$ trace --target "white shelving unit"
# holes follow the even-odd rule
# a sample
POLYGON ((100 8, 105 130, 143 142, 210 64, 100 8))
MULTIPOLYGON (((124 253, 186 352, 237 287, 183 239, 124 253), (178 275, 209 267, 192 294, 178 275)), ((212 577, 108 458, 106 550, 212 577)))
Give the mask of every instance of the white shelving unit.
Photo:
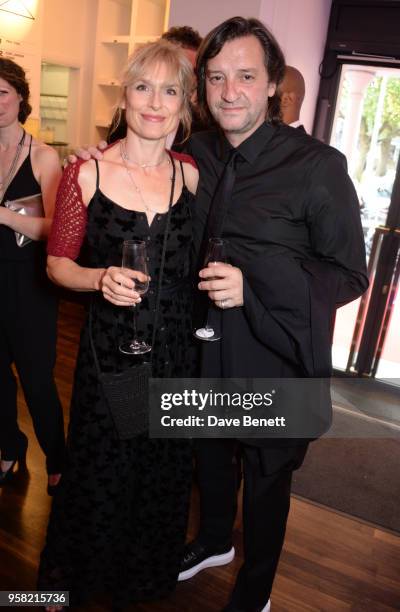
POLYGON ((120 80, 121 74, 129 56, 137 45, 158 39, 167 27, 169 15, 170 0, 98 0, 98 6, 95 48, 96 52, 94 73, 92 115, 94 122, 92 128, 93 142, 97 142, 105 137, 118 101, 120 80))

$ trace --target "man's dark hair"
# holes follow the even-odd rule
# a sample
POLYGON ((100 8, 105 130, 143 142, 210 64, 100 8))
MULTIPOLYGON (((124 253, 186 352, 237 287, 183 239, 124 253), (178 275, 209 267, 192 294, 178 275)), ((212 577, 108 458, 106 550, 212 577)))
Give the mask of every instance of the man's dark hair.
POLYGON ((172 27, 167 31, 163 33, 162 38, 168 40, 173 43, 177 44, 184 48, 191 49, 197 51, 202 41, 202 39, 198 31, 195 30, 189 26, 182 26, 178 27, 172 27))
MULTIPOLYGON (((210 112, 207 105, 206 94, 206 75, 207 63, 219 53, 226 42, 242 37, 255 36, 260 43, 264 53, 265 65, 270 82, 278 85, 283 78, 285 67, 285 61, 283 53, 275 38, 262 22, 254 18, 245 18, 238 16, 229 19, 217 26, 204 38, 197 55, 196 70, 198 85, 198 104, 202 120, 210 119, 210 112)), ((269 99, 266 120, 275 123, 281 121, 279 96, 276 94, 269 99)))
POLYGON ((23 68, 10 59, 4 58, 0 58, 0 78, 8 82, 17 92, 21 97, 18 119, 23 125, 30 114, 32 110, 29 100, 30 91, 28 82, 23 68))

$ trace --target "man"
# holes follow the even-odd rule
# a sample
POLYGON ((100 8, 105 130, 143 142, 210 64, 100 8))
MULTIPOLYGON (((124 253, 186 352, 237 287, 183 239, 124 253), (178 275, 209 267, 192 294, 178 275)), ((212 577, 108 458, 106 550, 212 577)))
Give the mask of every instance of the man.
MULTIPOLYGON (((220 308, 223 326, 222 340, 202 345, 202 375, 207 377, 268 378, 326 377, 331 374, 330 349, 333 317, 336 306, 355 299, 367 288, 365 257, 357 196, 346 172, 345 159, 339 152, 280 122, 279 98, 275 91, 284 75, 284 57, 274 38, 259 20, 234 17, 216 27, 203 41, 197 60, 198 102, 203 118, 211 116, 221 129, 195 134, 190 138, 189 151, 196 159, 200 172, 194 223, 196 252, 201 252, 203 240, 214 232, 220 204, 221 186, 230 170, 231 190, 221 234, 229 241, 231 265, 220 263, 201 270, 199 288, 220 308)), ((308 439, 239 440, 243 456, 244 478, 243 518, 244 538, 244 558, 226 612, 259 612, 269 610, 269 598, 283 544, 289 507, 292 472, 302 464, 307 448, 308 439)), ((237 502, 234 457, 237 442, 229 439, 197 440, 196 449, 201 508, 200 527, 196 540, 188 544, 179 579, 189 579, 204 568, 228 563, 233 557, 232 532, 237 502)))
MULTIPOLYGON (((223 200, 219 185, 229 167, 234 179, 221 234, 230 244, 232 265, 220 263, 201 270, 199 287, 222 311, 223 337, 219 342, 203 343, 202 375, 210 378, 323 377, 331 374, 330 344, 335 307, 358 297, 367 287, 364 246, 356 194, 346 172, 346 161, 339 152, 279 122, 279 98, 275 92, 284 74, 284 58, 274 38, 258 20, 235 17, 217 26, 203 41, 197 58, 198 102, 202 116, 211 115, 222 131, 198 133, 191 137, 189 151, 196 159, 200 173, 195 222, 195 240, 198 251, 206 235, 215 235, 208 217, 214 192, 220 201, 211 206, 213 216, 223 200)), ((269 598, 283 542, 289 508, 292 472, 302 464, 307 448, 308 439, 241 440, 244 470, 243 524, 244 532, 244 559, 226 612, 257 612, 269 610, 269 598)), ((196 449, 201 508, 200 527, 196 540, 188 544, 179 580, 188 579, 204 568, 228 563, 233 557, 232 531, 236 510, 235 466, 233 460, 236 445, 234 440, 197 440, 196 449)))
POLYGON ((183 49, 191 64, 195 67, 197 52, 200 46, 202 39, 198 31, 188 26, 178 26, 176 27, 172 27, 162 34, 162 38, 170 41, 183 49))
POLYGON ((279 96, 282 120, 284 123, 293 127, 299 127, 302 125, 300 121, 300 113, 305 94, 305 84, 304 79, 299 70, 292 66, 286 65, 285 71, 283 79, 276 89, 279 96))
MULTIPOLYGON (((202 39, 198 31, 188 26, 179 26, 169 28, 169 30, 163 33, 162 38, 168 40, 174 44, 182 48, 194 68, 196 63, 197 51, 200 46, 202 39)), ((167 140, 167 146, 176 151, 180 152, 185 149, 184 134, 181 123, 175 134, 171 134, 167 140)), ((204 123, 199 116, 196 103, 196 95, 194 91, 192 99, 192 118, 191 133, 195 133, 203 130, 208 127, 208 123, 204 123)))

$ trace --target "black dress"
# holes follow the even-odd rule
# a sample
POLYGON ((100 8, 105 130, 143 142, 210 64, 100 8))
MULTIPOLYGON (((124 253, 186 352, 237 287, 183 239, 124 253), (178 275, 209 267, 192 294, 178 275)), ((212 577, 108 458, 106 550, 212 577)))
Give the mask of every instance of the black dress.
MULTIPOLYGON (((67 466, 53 505, 39 572, 39 589, 69 589, 72 603, 80 602, 92 594, 106 591, 111 594, 113 605, 159 598, 171 592, 176 583, 185 537, 191 479, 191 446, 187 440, 150 439, 143 435, 131 440, 120 441, 115 438, 111 419, 98 387, 86 322, 82 331, 73 391, 67 449, 67 466)), ((184 185, 182 193, 171 212, 158 330, 153 351, 153 375, 159 377, 191 376, 192 371, 190 307, 192 291, 187 283, 189 271, 189 252, 192 238, 191 211, 193 196, 184 185)), ((166 214, 157 214, 149 228, 146 214, 127 210, 112 201, 97 189, 89 205, 86 232, 89 267, 104 267, 121 265, 122 240, 127 239, 141 239, 147 242, 151 278, 157 280, 166 218, 166 214)), ((120 371, 130 366, 134 357, 120 354, 118 344, 132 335, 132 310, 113 306, 99 295, 95 302, 93 328, 94 340, 102 371, 120 371)), ((156 287, 151 283, 149 292, 138 307, 138 334, 151 343, 156 287)))

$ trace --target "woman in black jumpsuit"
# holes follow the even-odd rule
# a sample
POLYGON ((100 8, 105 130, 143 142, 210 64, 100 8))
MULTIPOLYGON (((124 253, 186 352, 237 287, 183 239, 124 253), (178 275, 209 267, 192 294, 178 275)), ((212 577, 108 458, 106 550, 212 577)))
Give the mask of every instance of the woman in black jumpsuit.
POLYGON ((62 411, 53 376, 56 353, 57 300, 52 287, 46 276, 45 241, 50 227, 56 191, 61 174, 57 154, 53 149, 35 140, 23 130, 22 125, 32 109, 28 103, 29 89, 23 69, 9 59, 0 58, 0 283, 2 295, 0 302, 0 447, 1 453, 0 486, 10 480, 16 463, 24 464, 28 440, 17 423, 17 384, 11 365, 15 366, 33 422, 35 432, 46 459, 50 493, 58 482, 62 469, 64 453, 64 431, 62 411), (4 203, 42 193, 45 218, 24 216, 8 209, 4 203), (19 248, 16 241, 16 231, 30 238, 30 242, 19 248))

